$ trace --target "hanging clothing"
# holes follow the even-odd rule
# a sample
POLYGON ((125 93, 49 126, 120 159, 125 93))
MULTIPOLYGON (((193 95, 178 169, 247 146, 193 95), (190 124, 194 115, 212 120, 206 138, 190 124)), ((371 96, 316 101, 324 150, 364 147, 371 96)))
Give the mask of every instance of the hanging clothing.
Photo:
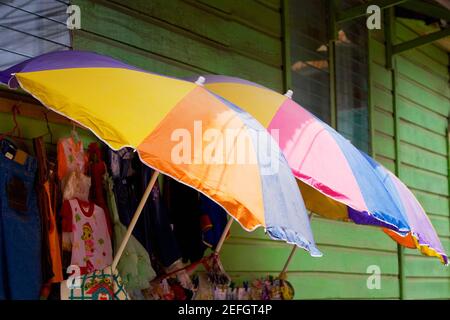
POLYGON ((39 299, 40 291, 42 284, 42 269, 41 252, 42 240, 40 215, 38 209, 37 197, 34 187, 37 162, 35 158, 27 155, 24 161, 17 162, 15 158, 5 155, 4 150, 8 148, 6 140, 0 140, 0 147, 0 299, 32 299, 39 299))
POLYGON ((63 199, 68 200, 78 198, 84 201, 89 201, 89 194, 91 183, 91 178, 78 171, 72 171, 65 179, 65 186, 63 192, 63 199))
MULTIPOLYGON (((145 289, 150 286, 150 282, 156 275, 155 271, 152 269, 149 255, 145 248, 141 245, 137 239, 132 235, 128 241, 122 256, 117 267, 124 283, 128 291, 132 291, 136 289, 145 289)), ((112 214, 112 221, 114 229, 114 246, 116 252, 123 240, 127 230, 125 226, 120 221, 113 191, 113 182, 112 178, 105 174, 105 182, 107 194, 107 199, 111 214, 112 214)))
MULTIPOLYGON (((177 242, 176 236, 172 227, 172 223, 169 217, 168 212, 160 193, 159 184, 156 183, 153 188, 147 201, 143 209, 143 216, 141 217, 140 232, 144 237, 145 242, 144 247, 155 256, 165 269, 181 258, 180 243, 177 242)), ((153 174, 154 170, 151 169, 139 162, 140 166, 139 171, 141 178, 141 186, 140 197, 142 196, 153 174)))
POLYGON ((63 232, 69 235, 63 238, 64 242, 69 240, 70 244, 65 243, 64 247, 71 246, 72 251, 71 260, 71 264, 80 266, 81 274, 84 274, 103 269, 112 263, 112 247, 110 238, 103 209, 93 203, 83 201, 79 199, 65 200, 62 207, 63 227, 63 232))
POLYGON ((131 148, 124 148, 118 151, 108 150, 108 155, 107 159, 108 165, 111 171, 111 175, 113 179, 114 187, 114 191, 119 217, 123 225, 128 226, 131 220, 133 214, 139 203, 137 185, 139 180, 133 170, 132 165, 134 154, 131 148))
POLYGON ((42 248, 43 256, 50 256, 50 262, 52 276, 47 279, 43 279, 45 283, 52 283, 61 282, 63 278, 61 255, 60 240, 56 222, 55 210, 51 198, 51 189, 54 188, 51 184, 50 175, 44 141, 42 137, 33 139, 33 143, 38 165, 37 178, 38 176, 38 191, 39 207, 41 215, 41 222, 43 226, 43 238, 43 246, 42 248))
POLYGON ((228 221, 227 218, 227 212, 219 205, 215 202, 209 198, 202 194, 200 196, 201 227, 202 229, 202 240, 205 245, 214 249, 218 243, 220 239, 228 221))
POLYGON ((54 276, 50 245, 50 240, 48 236, 49 232, 50 210, 48 201, 45 193, 44 186, 48 181, 47 176, 47 166, 44 142, 42 137, 33 139, 33 144, 38 166, 36 174, 37 186, 36 190, 37 190, 38 201, 41 223, 41 232, 42 236, 41 249, 41 254, 42 280, 44 284, 49 283, 54 276))
POLYGON ((169 214, 174 226, 173 230, 180 248, 181 254, 184 262, 194 262, 199 260, 203 257, 206 247, 202 241, 201 218, 201 213, 199 203, 199 192, 173 179, 169 178, 165 181, 166 189, 165 188, 167 206, 169 209, 169 214))
POLYGON ((63 180, 70 173, 74 171, 85 172, 85 166, 86 160, 84 152, 82 140, 76 141, 74 137, 70 135, 70 137, 59 139, 57 146, 58 175, 59 180, 63 180))
POLYGON ((99 146, 97 142, 93 142, 89 144, 88 151, 88 173, 91 178, 91 185, 89 193, 89 200, 97 205, 102 208, 105 214, 106 219, 110 235, 112 235, 112 228, 111 217, 107 203, 105 199, 104 180, 104 176, 106 173, 106 165, 103 159, 101 151, 99 146))
MULTIPOLYGON (((181 257, 178 245, 172 229, 165 205, 160 196, 159 186, 156 184, 153 189, 137 223, 132 233, 143 246, 151 257, 155 257, 163 267, 167 267, 171 265, 181 257)), ((142 163, 130 148, 125 148, 116 152, 111 150, 109 152, 108 159, 114 183, 114 191, 120 220, 124 226, 128 226, 133 216, 143 194, 149 182, 153 171, 142 163)))

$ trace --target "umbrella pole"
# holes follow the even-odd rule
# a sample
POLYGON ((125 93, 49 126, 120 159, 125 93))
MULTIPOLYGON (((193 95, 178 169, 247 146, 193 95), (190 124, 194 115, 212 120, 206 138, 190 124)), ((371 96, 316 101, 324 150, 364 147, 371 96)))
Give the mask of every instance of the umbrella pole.
POLYGON ((214 251, 215 254, 219 254, 227 235, 231 227, 232 223, 234 219, 231 217, 230 217, 226 225, 219 241, 214 251))
MULTIPOLYGON (((282 278, 284 274, 285 274, 290 263, 296 251, 298 245, 294 244, 286 262, 282 270, 279 275, 280 278, 282 278)), ((312 213, 311 211, 308 215, 309 220, 313 219, 312 218, 312 213)))
POLYGON ((126 233, 118 250, 117 251, 112 263, 112 270, 115 271, 119 261, 128 242, 132 234, 132 232, 137 222, 149 196, 157 180, 159 173, 158 171, 154 171, 154 172, 146 189, 137 208, 131 221, 129 225, 126 233))

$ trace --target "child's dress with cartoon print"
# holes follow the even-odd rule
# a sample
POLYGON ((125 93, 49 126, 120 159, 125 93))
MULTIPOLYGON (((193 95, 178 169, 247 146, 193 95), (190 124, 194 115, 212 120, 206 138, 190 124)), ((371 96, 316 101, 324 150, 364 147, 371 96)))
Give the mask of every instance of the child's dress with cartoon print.
POLYGON ((108 266, 112 263, 112 247, 107 225, 105 214, 103 209, 93 203, 88 202, 78 199, 64 200, 62 211, 62 216, 63 222, 62 224, 63 232, 69 235, 63 238, 70 242, 62 244, 66 248, 71 247, 72 252, 71 259, 71 265, 79 265, 81 274, 91 273, 95 270, 100 270, 108 266))

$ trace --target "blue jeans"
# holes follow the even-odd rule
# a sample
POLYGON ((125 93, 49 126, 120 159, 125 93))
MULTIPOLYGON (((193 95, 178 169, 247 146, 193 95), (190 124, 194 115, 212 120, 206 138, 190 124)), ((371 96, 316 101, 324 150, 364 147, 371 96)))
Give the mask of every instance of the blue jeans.
MULTIPOLYGON (((3 153, 0 153, 0 299, 39 299, 42 282, 41 259, 41 226, 36 194, 34 184, 37 162, 33 157, 28 156, 24 166, 5 157, 3 153)), ((3 146, 4 141, 0 141, 0 146, 3 146)))

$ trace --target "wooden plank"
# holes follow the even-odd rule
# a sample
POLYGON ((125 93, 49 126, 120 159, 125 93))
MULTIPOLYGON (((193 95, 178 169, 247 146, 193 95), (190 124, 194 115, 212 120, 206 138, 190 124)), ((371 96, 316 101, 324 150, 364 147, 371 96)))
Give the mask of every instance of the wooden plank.
POLYGON ((156 55, 141 49, 130 47, 125 44, 119 42, 81 31, 73 38, 73 45, 75 49, 82 50, 93 51, 98 53, 107 55, 127 63, 158 74, 177 77, 183 77, 194 76, 205 73, 205 71, 201 69, 156 55))
POLYGON ((446 134, 447 126, 447 117, 445 117, 441 114, 436 113, 425 108, 419 104, 413 103, 415 102, 400 96, 397 103, 397 106, 400 117, 405 120, 435 133, 443 136, 446 134))
MULTIPOLYGON (((407 255, 405 259, 406 260, 405 267, 405 272, 407 277, 425 277, 429 278, 444 277, 450 278, 450 270, 441 263, 438 258, 432 257, 422 256, 424 255, 417 256, 413 256, 407 255)), ((450 279, 447 280, 450 282, 450 279)))
POLYGON ((412 191, 423 207, 427 213, 432 213, 432 214, 445 216, 450 218, 449 200, 446 196, 431 194, 425 191, 417 190, 412 189, 412 191))
POLYGON ((266 6, 267 6, 276 11, 279 11, 281 8, 281 0, 254 0, 257 2, 264 4, 266 6))
POLYGON ((448 168, 447 157, 430 152, 422 149, 410 144, 402 143, 400 145, 400 156, 402 162, 413 166, 419 168, 437 173, 446 176, 448 173, 448 168))
POLYGON ((373 143, 374 145, 375 154, 378 156, 382 156, 386 158, 393 160, 395 159, 395 148, 394 141, 393 137, 385 136, 387 135, 382 135, 377 132, 376 132, 373 143))
POLYGON ((422 278, 407 278, 405 285, 406 288, 405 293, 405 299, 448 299, 450 296, 450 280, 445 278, 432 279, 427 277, 422 278))
POLYGON ((391 93, 388 89, 380 89, 377 85, 373 85, 371 90, 372 94, 372 102, 374 106, 374 107, 379 108, 391 113, 392 115, 393 109, 393 103, 391 93))
MULTIPOLYGON (((181 0, 157 0, 153 1, 141 0, 132 1, 122 0, 114 0, 112 2, 134 10, 149 17, 155 18, 184 29, 194 34, 214 41, 222 44, 240 53, 245 54, 260 60, 268 64, 276 66, 281 66, 281 42, 279 37, 267 35, 231 19, 228 15, 221 14, 211 11, 181 0)), ((118 5, 117 9, 121 9, 118 5)))
POLYGON ((441 175, 436 174, 409 166, 404 163, 401 168, 402 175, 401 178, 404 183, 409 186, 413 188, 444 196, 448 196, 448 181, 446 177, 441 175))
POLYGON ((242 4, 242 0, 196 0, 199 2, 207 5, 220 11, 228 14, 238 21, 246 24, 258 30, 264 31, 276 35, 281 36, 281 18, 279 11, 275 10, 253 0, 247 0, 243 6, 242 4))
MULTIPOLYGON (((331 245, 364 249, 391 251, 396 251, 396 246, 380 229, 368 226, 356 225, 351 222, 341 222, 322 218, 315 215, 311 222, 315 240, 318 245, 331 245)), ((232 237, 238 239, 250 239, 260 241, 264 240, 266 245, 274 245, 285 246, 282 242, 270 240, 269 236, 265 234, 262 228, 250 233, 244 230, 237 224, 232 226, 231 233, 232 237)))
MULTIPOLYGON (((298 250, 293 257, 289 266, 289 271, 330 272, 352 273, 365 274, 369 265, 378 265, 381 269, 383 274, 388 275, 397 275, 398 271, 397 258, 396 252, 367 251, 363 249, 341 248, 322 245, 321 248, 325 256, 318 258, 311 257, 308 253, 303 250, 298 250)), ((272 273, 280 272, 291 250, 289 245, 272 247, 268 245, 255 246, 254 244, 238 244, 227 241, 220 253, 225 270, 240 271, 267 272, 272 273)))
POLYGON ((288 273, 288 279, 296 290, 295 298, 300 299, 363 299, 380 299, 384 298, 393 299, 397 299, 399 294, 398 287, 398 278, 381 274, 381 289, 368 289, 367 284, 368 274, 363 275, 323 273, 308 273, 292 274, 288 273))
POLYGON ((399 134, 401 140, 429 151, 446 156, 447 152, 447 149, 445 137, 442 136, 435 133, 401 120, 400 123, 399 134))
POLYGON ((375 108, 374 117, 374 124, 377 130, 387 135, 392 136, 394 135, 394 120, 392 114, 389 114, 389 113, 379 109, 380 108, 375 108))
POLYGON ((396 171, 395 170, 395 161, 391 159, 388 159, 378 155, 376 155, 376 160, 386 168, 392 172, 396 171))
MULTIPOLYGON (((217 73, 245 78, 268 86, 276 90, 282 90, 282 73, 281 68, 275 68, 233 52, 223 46, 204 39, 196 39, 188 37, 188 32, 183 33, 179 30, 170 30, 162 26, 155 21, 151 21, 131 12, 124 13, 98 3, 94 3, 78 0, 81 5, 81 10, 85 13, 83 17, 83 30, 111 39, 121 42, 132 47, 138 48, 160 56, 205 70, 210 73, 217 73)), ((76 38, 78 32, 74 32, 76 38)))
POLYGON ((373 70, 372 75, 373 81, 379 85, 383 86, 385 88, 390 90, 392 87, 392 77, 390 76, 390 72, 385 68, 382 66, 378 64, 372 63, 373 70))
POLYGON ((448 77, 443 77, 436 73, 431 69, 427 66, 414 62, 404 56, 412 56, 410 55, 401 55, 397 57, 397 64, 399 72, 403 75, 413 80, 419 80, 422 85, 426 87, 430 90, 435 94, 439 94, 447 98, 450 94, 450 89, 448 85, 448 77))
POLYGON ((381 66, 386 66, 386 52, 384 43, 383 43, 376 40, 371 42, 371 47, 372 63, 375 63, 381 66))
MULTIPOLYGON (((436 46, 431 44, 414 50, 415 51, 419 51, 428 56, 437 62, 444 66, 448 65, 449 59, 447 55, 444 51, 440 49, 436 46)), ((415 32, 408 27, 397 19, 396 28, 396 34, 399 42, 403 42, 417 38, 420 35, 416 32, 415 32)))
POLYGON ((416 49, 417 50, 412 50, 399 56, 410 61, 425 70, 441 78, 448 79, 449 77, 446 66, 442 64, 431 58, 420 50, 416 49))
POLYGON ((444 216, 429 215, 429 218, 437 233, 439 237, 450 237, 450 220, 448 216, 442 215, 444 216))
POLYGON ((444 97, 440 95, 435 94, 422 85, 418 83, 404 77, 400 76, 399 78, 398 89, 399 95, 416 103, 421 105, 446 117, 449 113, 450 109, 450 102, 448 97, 444 97))

